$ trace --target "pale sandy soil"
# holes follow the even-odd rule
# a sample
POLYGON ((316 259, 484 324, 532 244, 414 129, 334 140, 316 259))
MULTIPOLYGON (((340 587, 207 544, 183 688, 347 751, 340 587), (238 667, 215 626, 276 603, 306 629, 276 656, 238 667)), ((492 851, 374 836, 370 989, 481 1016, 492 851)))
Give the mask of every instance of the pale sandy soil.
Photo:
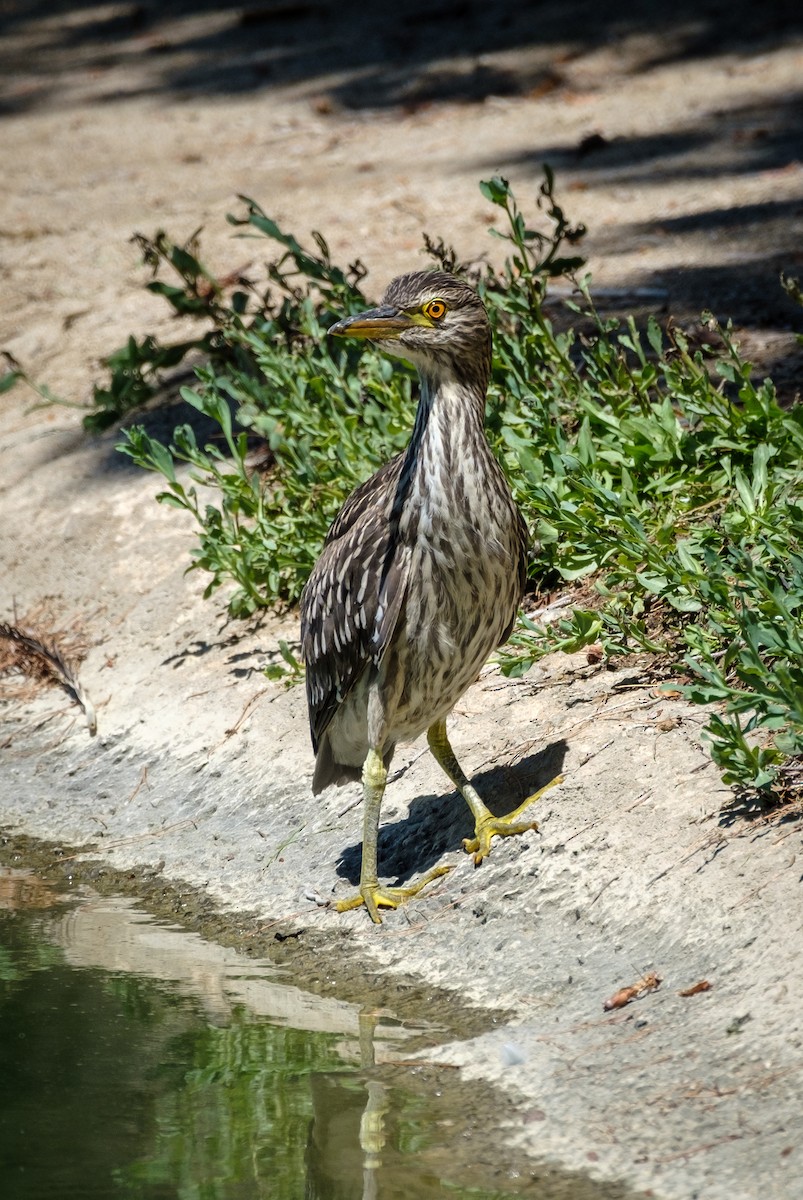
MULTIPOLYGON (((18 388, 0 397, 0 620, 49 600, 61 622, 81 621, 92 644, 81 674, 99 709, 97 740, 54 694, 3 708, 2 822, 45 839, 96 843, 116 867, 159 863, 165 877, 206 889, 220 907, 283 922, 341 956, 514 1013, 512 1025, 438 1052, 515 1097, 520 1118, 504 1134, 534 1155, 666 1197, 798 1197, 803 1189, 799 1104, 803 1062, 801 828, 728 817, 728 796, 700 743, 701 714, 654 695, 634 678, 558 657, 516 684, 491 670, 457 707, 454 746, 501 809, 562 767, 567 781, 541 802, 542 834, 500 846, 478 873, 459 852, 466 814, 420 745, 403 752, 385 807, 380 852, 386 873, 404 878, 442 860, 456 867, 431 896, 373 929, 360 913, 340 917, 309 898, 347 889, 358 867, 359 815, 352 792, 332 793, 313 806, 303 695, 274 688, 261 673, 279 631, 293 635, 293 615, 249 631, 224 623, 223 600, 202 601, 203 580, 184 574, 193 533, 179 515, 152 502, 158 485, 115 455, 116 432, 88 441, 68 408, 28 412, 29 397, 18 388), (651 968, 665 978, 659 991, 613 1017, 602 1012, 603 999, 651 968), (705 977, 712 991, 687 999, 677 992, 705 977)), ((613 307, 639 302, 690 321, 706 306, 735 321, 745 344, 789 396, 801 385, 800 316, 776 284, 780 270, 803 275, 803 32, 795 6, 688 6, 666 19, 660 6, 636 5, 625 20, 613 6, 430 5, 400 18, 362 6, 251 6, 246 22, 227 6, 0 4, 0 268, 0 344, 59 395, 84 403, 104 356, 132 333, 176 334, 158 299, 145 293, 131 233, 164 227, 180 240, 202 225, 206 258, 222 274, 265 251, 235 240, 224 218, 244 192, 300 237, 320 228, 338 259, 363 258, 376 294, 394 273, 420 264, 421 230, 448 238, 467 256, 495 251, 476 180, 497 170, 512 179, 523 202, 535 194, 542 160, 552 162, 569 215, 589 225, 586 251, 597 289, 613 307)))

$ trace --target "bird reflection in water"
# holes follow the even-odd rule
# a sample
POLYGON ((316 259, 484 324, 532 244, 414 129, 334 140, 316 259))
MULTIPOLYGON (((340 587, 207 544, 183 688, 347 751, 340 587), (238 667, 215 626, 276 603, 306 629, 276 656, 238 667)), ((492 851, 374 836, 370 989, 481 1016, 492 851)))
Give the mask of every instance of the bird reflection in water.
MULTIPOLYGON (((305 1200, 354 1200, 359 1195, 362 1200, 378 1200, 380 1175, 387 1138, 385 1124, 390 1106, 390 1089, 387 1084, 369 1076, 347 1088, 342 1075, 318 1074, 310 1080, 314 1114, 307 1147, 305 1200), (362 1191, 357 1190, 361 1177, 362 1191)), ((374 1032, 379 1021, 378 1014, 372 1012, 359 1014, 360 1067, 369 1073, 375 1066, 374 1032)))

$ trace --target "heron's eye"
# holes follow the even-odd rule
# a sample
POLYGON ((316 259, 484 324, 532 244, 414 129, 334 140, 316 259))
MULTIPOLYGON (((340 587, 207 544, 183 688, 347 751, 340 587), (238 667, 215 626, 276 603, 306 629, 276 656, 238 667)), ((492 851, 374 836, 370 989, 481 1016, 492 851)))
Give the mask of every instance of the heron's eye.
POLYGON ((442 319, 447 310, 446 304, 441 299, 433 299, 425 304, 422 309, 424 315, 433 320, 438 321, 442 319))

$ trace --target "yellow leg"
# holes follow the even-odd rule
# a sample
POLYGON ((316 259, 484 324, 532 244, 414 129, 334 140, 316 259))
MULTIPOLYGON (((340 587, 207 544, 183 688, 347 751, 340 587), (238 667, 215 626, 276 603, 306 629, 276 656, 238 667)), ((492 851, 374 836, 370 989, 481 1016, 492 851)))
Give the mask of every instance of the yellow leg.
POLYGON ((475 866, 479 865, 489 852, 492 838, 511 836, 538 829, 537 823, 533 820, 518 820, 524 811, 549 789, 563 781, 563 777, 559 775, 529 797, 507 816, 495 817, 487 808, 477 792, 460 767, 449 742, 444 721, 438 721, 428 729, 428 742, 434 757, 458 789, 468 804, 475 819, 475 837, 462 840, 466 853, 473 854, 475 866))
POLYGON ((363 840, 360 885, 356 895, 336 902, 336 909, 340 912, 351 910, 364 904, 373 922, 381 923, 379 907, 394 908, 419 893, 428 882, 450 871, 451 867, 443 866, 435 868, 415 884, 404 887, 383 887, 378 884, 377 851, 378 829, 381 804, 386 782, 387 772, 381 756, 375 749, 370 749, 366 758, 362 774, 364 805, 363 840))

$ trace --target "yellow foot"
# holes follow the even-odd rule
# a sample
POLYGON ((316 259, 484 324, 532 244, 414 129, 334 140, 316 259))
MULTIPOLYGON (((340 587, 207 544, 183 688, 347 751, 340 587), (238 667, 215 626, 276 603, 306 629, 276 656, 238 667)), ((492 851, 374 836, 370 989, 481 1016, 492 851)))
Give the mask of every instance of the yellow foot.
POLYGON ((522 813, 548 790, 564 780, 560 774, 530 796, 519 806, 506 816, 495 817, 489 812, 477 820, 475 827, 475 838, 465 838, 462 844, 466 853, 474 855, 474 866, 479 866, 490 851, 491 841, 494 836, 504 837, 517 835, 532 830, 538 831, 538 823, 534 820, 518 820, 522 813))
POLYGON ((451 865, 436 867, 414 884, 404 887, 384 887, 377 884, 361 884, 360 890, 356 895, 337 901, 335 906, 338 912, 350 911, 364 904, 373 922, 378 924, 382 921, 378 911, 380 907, 396 908, 401 904, 418 894, 428 883, 452 870, 451 865))

